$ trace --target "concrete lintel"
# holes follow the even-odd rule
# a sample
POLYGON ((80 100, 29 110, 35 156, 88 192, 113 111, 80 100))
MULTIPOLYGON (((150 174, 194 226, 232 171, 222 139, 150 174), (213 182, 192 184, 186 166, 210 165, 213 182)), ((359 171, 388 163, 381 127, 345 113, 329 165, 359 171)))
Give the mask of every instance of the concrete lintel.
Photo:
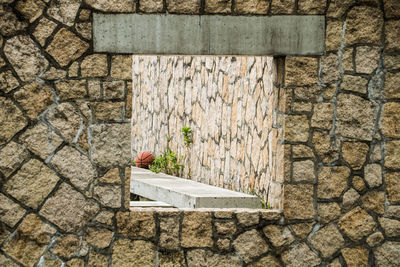
POLYGON ((100 52, 161 55, 287 55, 322 55, 325 50, 325 16, 292 16, 288 15, 272 16, 248 16, 190 15, 154 14, 104 14, 94 13, 93 18, 93 36, 95 52, 100 52))

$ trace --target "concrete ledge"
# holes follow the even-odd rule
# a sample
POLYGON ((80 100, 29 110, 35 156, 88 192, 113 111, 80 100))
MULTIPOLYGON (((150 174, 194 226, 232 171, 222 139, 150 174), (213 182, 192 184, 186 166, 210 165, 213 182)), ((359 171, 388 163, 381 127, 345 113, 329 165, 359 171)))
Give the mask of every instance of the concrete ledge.
POLYGON ((225 16, 209 15, 199 16, 193 15, 149 14, 95 14, 93 16, 93 36, 95 52, 125 53, 134 54, 165 54, 188 55, 320 55, 324 53, 325 47, 325 16, 225 16))
POLYGON ((258 197, 217 187, 204 184, 189 180, 163 174, 157 174, 148 170, 132 167, 130 192, 156 201, 161 201, 169 204, 175 207, 182 208, 250 208, 257 209, 262 207, 258 197))

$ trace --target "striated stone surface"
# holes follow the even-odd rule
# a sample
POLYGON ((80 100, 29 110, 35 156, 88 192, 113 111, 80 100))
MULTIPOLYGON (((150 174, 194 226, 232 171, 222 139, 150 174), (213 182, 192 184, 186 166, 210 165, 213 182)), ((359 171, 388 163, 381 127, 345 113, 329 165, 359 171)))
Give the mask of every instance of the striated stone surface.
POLYGON ((393 203, 398 202, 400 202, 400 173, 398 172, 394 173, 388 173, 385 175, 386 187, 387 197, 388 201, 393 203))
POLYGON ((364 94, 367 92, 367 88, 368 80, 364 78, 359 76, 345 75, 344 74, 343 79, 341 84, 341 88, 345 90, 356 92, 364 94))
POLYGON ((112 237, 113 239, 114 234, 113 232, 107 229, 103 228, 93 227, 89 227, 86 232, 86 238, 85 236, 86 241, 95 246, 102 249, 107 248, 110 244, 112 237))
POLYGON ((20 110, 16 107, 12 101, 4 97, 0 97, 0 110, 2 111, 0 114, 0 145, 1 145, 9 141, 15 134, 26 126, 27 121, 20 110))
POLYGON ((351 187, 343 196, 343 200, 342 205, 343 209, 347 210, 352 207, 359 198, 360 196, 357 191, 352 188, 351 187))
POLYGON ((364 140, 371 140, 372 138, 374 123, 374 113, 375 113, 373 105, 370 101, 365 100, 361 97, 350 94, 345 94, 341 93, 338 97, 337 112, 337 124, 336 132, 344 137, 354 138, 364 140))
POLYGON ((338 225, 341 230, 351 239, 354 241, 357 241, 370 234, 376 228, 376 224, 373 218, 364 210, 359 207, 355 208, 347 213, 339 220, 338 225))
POLYGON ((112 252, 112 264, 115 266, 155 266, 156 256, 155 254, 156 250, 154 246, 151 242, 139 240, 120 239, 115 241, 112 252))
POLYGON ((19 89, 14 95, 15 99, 22 107, 25 111, 29 118, 33 120, 41 113, 50 105, 52 104, 53 100, 53 95, 51 89, 48 85, 44 84, 35 81, 28 84, 19 89))
POLYGON ((123 12, 125 13, 134 12, 136 8, 136 0, 109 0, 105 1, 101 0, 85 0, 86 4, 100 11, 107 12, 123 12))
POLYGON ((92 38, 92 22, 82 22, 80 23, 76 23, 75 28, 78 33, 84 38, 88 40, 91 40, 92 38))
POLYGON ((132 56, 122 55, 114 55, 116 56, 112 56, 111 63, 111 76, 112 78, 123 79, 131 80, 132 78, 132 56))
POLYGON ((229 13, 231 12, 232 0, 208 0, 206 1, 205 2, 205 12, 210 13, 229 13))
POLYGON ((351 45, 357 43, 372 43, 379 44, 382 32, 383 18, 381 11, 377 8, 370 7, 364 6, 356 6, 351 9, 347 15, 346 22, 345 45, 351 45))
POLYGON ((212 266, 240 266, 241 262, 239 258, 236 255, 230 254, 223 255, 211 252, 211 251, 199 249, 189 250, 186 257, 187 259, 188 266, 197 266, 201 267, 212 266))
POLYGON ((321 253, 322 257, 326 258, 331 256, 340 248, 345 244, 344 240, 342 236, 336 227, 332 224, 324 227, 318 230, 309 240, 312 246, 318 250, 321 253))
POLYGON ((117 212, 116 216, 118 231, 120 234, 132 237, 152 238, 155 234, 155 227, 156 227, 154 219, 153 212, 149 211, 135 211, 133 212, 117 212))
MULTIPOLYGON (((6 36, 11 35, 17 32, 18 31, 25 29, 27 27, 27 23, 18 18, 14 13, 11 8, 11 7, 6 6, 2 5, 0 7, 0 31, 1 35, 6 36)), ((5 2, 3 0, 1 3, 5 2)))
POLYGON ((335 202, 331 202, 333 203, 319 203, 318 206, 318 215, 319 221, 323 223, 327 223, 333 220, 334 220, 340 216, 340 206, 335 202))
POLYGON ((388 237, 396 237, 400 236, 400 221, 386 218, 379 218, 379 222, 384 231, 385 235, 388 237))
POLYGON ((288 246, 289 245, 294 241, 294 237, 291 233, 288 227, 279 226, 273 225, 268 225, 263 228, 263 231, 265 235, 270 241, 272 245, 276 248, 281 249, 288 246))
POLYGON ((183 251, 179 252, 165 253, 159 253, 158 255, 159 259, 159 266, 173 267, 176 266, 186 266, 185 263, 185 259, 183 251))
POLYGON ((383 245, 379 247, 374 251, 374 255, 376 259, 377 265, 378 266, 388 266, 393 267, 398 265, 398 260, 400 257, 400 242, 388 241, 383 244, 383 245))
POLYGON ((57 238, 55 243, 53 247, 50 249, 52 253, 60 257, 68 258, 74 255, 80 244, 79 236, 72 234, 67 234, 61 236, 57 238))
POLYGON ((298 86, 311 85, 316 83, 318 79, 317 77, 318 69, 318 62, 315 58, 299 57, 287 57, 285 64, 285 80, 286 86, 298 86))
POLYGON ((235 249, 243 259, 247 263, 253 260, 263 254, 269 251, 269 248, 266 242, 262 238, 260 234, 257 230, 254 229, 249 231, 245 232, 240 235, 233 241, 233 245, 235 249))
POLYGON ((365 166, 364 171, 364 177, 366 181, 370 188, 377 187, 381 185, 382 183, 382 169, 380 164, 369 164, 365 166))
POLYGON ((286 266, 297 267, 306 267, 319 265, 321 261, 319 257, 308 247, 306 243, 300 243, 295 246, 289 250, 285 251, 282 255, 282 259, 286 266), (299 255, 303 255, 300 258, 299 255))
POLYGON ((8 226, 13 227, 22 217, 25 213, 25 210, 16 203, 4 195, 0 193, 0 204, 1 202, 0 211, 0 220, 8 225, 8 226))
POLYGON ((367 144, 359 142, 344 142, 342 148, 342 153, 344 160, 346 160, 352 168, 356 170, 361 169, 366 159, 367 154, 369 150, 369 146, 367 144))
POLYGON ((163 9, 163 0, 151 0, 149 1, 139 1, 139 7, 140 11, 142 11, 146 13, 161 12, 163 9))
POLYGON ((355 61, 356 72, 361 73, 371 74, 378 66, 379 56, 380 49, 378 47, 360 46, 356 48, 356 52, 355 61))
POLYGON ((74 98, 83 98, 87 95, 86 90, 86 80, 66 80, 68 81, 63 81, 57 82, 55 83, 58 94, 59 97, 63 100, 74 98))
POLYGON ((394 102, 388 102, 390 103, 385 103, 383 106, 383 113, 381 117, 380 130, 381 128, 382 133, 385 137, 394 138, 399 138, 400 136, 400 124, 398 123, 400 120, 400 115, 398 111, 400 110, 400 103, 394 102))
POLYGON ((284 185, 283 192, 283 213, 287 219, 310 219, 314 218, 314 213, 315 215, 313 204, 313 185, 298 184, 300 185, 284 185))
POLYGON ((67 102, 64 102, 53 108, 49 110, 46 116, 47 120, 55 127, 68 142, 73 142, 76 137, 81 126, 83 120, 75 107, 71 104, 67 102))
POLYGON ((113 208, 120 208, 121 206, 121 198, 122 196, 121 185, 96 185, 94 188, 94 197, 99 200, 100 203, 105 206, 113 208))
POLYGON ((79 8, 81 4, 82 0, 65 0, 61 1, 51 1, 50 6, 47 11, 47 14, 55 19, 68 26, 72 26, 74 22, 79 8))
POLYGON ((43 17, 39 22, 35 29, 35 30, 33 33, 33 35, 40 44, 42 46, 44 46, 47 39, 51 34, 54 30, 56 28, 57 24, 50 20, 47 20, 49 19, 43 17))
POLYGON ((65 28, 61 28, 55 35, 51 44, 47 47, 46 52, 50 54, 62 67, 64 67, 74 60, 80 57, 89 47, 88 43, 80 39, 73 33, 65 28))
POLYGON ((284 129, 285 135, 285 140, 295 142, 305 142, 308 140, 309 134, 309 123, 306 115, 286 115, 285 118, 285 125, 284 129))
POLYGON ((293 181, 298 182, 302 181, 311 182, 315 182, 314 166, 314 162, 310 160, 305 160, 307 161, 299 161, 293 162, 293 181))
POLYGON ((318 189, 317 193, 319 198, 323 198, 327 199, 332 198, 339 198, 342 193, 347 186, 347 181, 350 175, 350 171, 347 167, 343 166, 337 166, 333 167, 323 167, 319 170, 318 175, 318 189))
POLYGON ((400 30, 400 21, 398 20, 391 20, 393 21, 388 21, 385 25, 385 32, 386 36, 385 43, 385 51, 399 51, 400 41, 398 37, 400 30))
POLYGON ((25 217, 25 219, 17 229, 15 235, 4 245, 3 250, 10 256, 14 258, 26 266, 32 266, 39 261, 40 256, 44 251, 47 245, 50 241, 52 235, 57 231, 49 225, 44 223, 36 214, 30 214, 25 217))
POLYGON ((319 103, 314 105, 314 111, 313 115, 311 119, 311 127, 313 127, 330 130, 328 129, 330 129, 332 125, 333 111, 333 104, 331 103, 319 103))
POLYGON ((346 248, 342 249, 341 253, 347 265, 347 266, 352 267, 363 266, 367 266, 368 260, 368 255, 369 253, 367 249, 361 246, 356 246, 358 247, 346 248))
POLYGON ((40 1, 30 0, 21 0, 17 1, 15 6, 16 10, 20 12, 25 19, 29 20, 30 24, 34 21, 39 17, 40 17, 43 11, 46 6, 44 2, 40 1))
POLYGON ((243 212, 237 213, 236 212, 236 217, 238 221, 239 225, 246 227, 260 223, 259 222, 259 212, 257 211, 253 212, 249 212, 241 213, 243 212))
POLYGON ((14 142, 11 142, 1 150, 0 151, 0 171, 3 175, 7 177, 20 166, 23 161, 27 158, 28 154, 28 152, 24 146, 14 142))
POLYGON ((16 88, 19 84, 18 80, 15 78, 11 71, 6 71, 1 73, 0 74, 0 90, 1 90, 6 93, 7 93, 16 88))
POLYGON ((372 234, 366 239, 367 244, 371 247, 373 247, 377 245, 383 241, 384 239, 384 237, 382 233, 381 232, 377 232, 372 234))
POLYGON ((10 259, 5 257, 4 255, 0 254, 0 265, 2 266, 13 267, 17 267, 20 265, 18 265, 13 261, 10 259))
POLYGON ((90 200, 88 200, 80 193, 76 191, 70 186, 64 183, 60 187, 53 197, 47 200, 41 210, 40 215, 44 217, 65 231, 78 231, 98 212, 99 208, 97 204, 90 200))
POLYGON ((396 98, 400 98, 400 93, 398 89, 398 85, 400 81, 400 73, 391 73, 387 72, 385 78, 385 89, 384 94, 385 98, 389 99, 396 98))
POLYGON ((212 247, 213 245, 212 235, 211 220, 211 213, 207 212, 202 213, 194 212, 185 212, 182 224, 181 243, 181 247, 212 247))
POLYGON ((6 192, 26 205, 34 209, 38 208, 39 205, 51 191, 52 191, 58 180, 57 175, 50 169, 46 165, 35 159, 31 159, 28 163, 24 164, 20 170, 5 184, 4 188, 6 192))
POLYGON ((4 46, 4 53, 18 75, 21 80, 27 82, 33 80, 42 72, 47 68, 48 62, 41 53, 39 49, 32 40, 29 36, 23 35, 19 35, 7 40, 4 46))
POLYGON ((99 77, 106 76, 108 71, 107 66, 107 55, 105 54, 94 54, 85 57, 81 64, 81 75, 84 77, 99 77))
MULTIPOLYGON (((167 217, 163 218, 164 217, 160 218, 160 236, 159 243, 162 248, 174 250, 172 249, 179 249, 179 217, 167 217)), ((217 226, 217 230, 218 232, 218 228, 217 226)))
POLYGON ((386 168, 398 169, 400 165, 400 141, 396 140, 392 140, 394 141, 387 141, 385 145, 385 153, 384 164, 386 168))
POLYGON ((117 165, 121 166, 125 165, 129 162, 131 157, 130 152, 130 123, 125 123, 123 124, 110 124, 94 125, 89 128, 89 131, 92 137, 91 142, 91 148, 92 146, 91 154, 93 161, 97 164, 104 167, 108 167, 117 165))
POLYGON ((265 0, 236 0, 235 3, 234 8, 234 12, 240 14, 266 14, 269 7, 269 1, 265 0))
POLYGON ((51 163, 57 171, 70 180, 75 186, 84 191, 92 181, 96 178, 97 174, 88 157, 76 150, 69 146, 65 146, 62 150, 58 151, 54 157, 52 158, 51 163))
POLYGON ((337 21, 327 21, 326 32, 326 50, 328 51, 335 50, 335 51, 339 49, 341 42, 342 38, 342 34, 343 22, 337 21))

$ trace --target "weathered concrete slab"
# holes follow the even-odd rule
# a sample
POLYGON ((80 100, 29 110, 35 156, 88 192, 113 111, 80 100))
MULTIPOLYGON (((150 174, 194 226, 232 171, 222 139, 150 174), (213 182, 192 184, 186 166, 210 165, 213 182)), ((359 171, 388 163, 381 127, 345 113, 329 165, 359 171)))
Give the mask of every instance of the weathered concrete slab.
POLYGON ((139 195, 157 201, 161 201, 179 208, 261 208, 261 204, 258 197, 217 187, 196 182, 191 180, 179 178, 162 174, 158 174, 139 168, 132 168, 131 179, 131 193, 139 195))
POLYGON ((173 206, 164 202, 160 201, 130 201, 130 207, 137 208, 135 207, 140 207, 144 208, 153 207, 172 208, 173 206))
POLYGON ((208 16, 159 14, 95 14, 93 16, 93 35, 95 52, 127 53, 134 54, 221 55, 320 55, 324 53, 325 47, 325 18, 321 16, 222 16, 212 15, 208 16))

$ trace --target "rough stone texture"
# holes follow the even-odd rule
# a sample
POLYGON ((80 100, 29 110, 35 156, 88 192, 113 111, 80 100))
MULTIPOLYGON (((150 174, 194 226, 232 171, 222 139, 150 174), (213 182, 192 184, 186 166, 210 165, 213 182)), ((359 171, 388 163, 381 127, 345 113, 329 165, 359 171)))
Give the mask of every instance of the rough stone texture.
POLYGON ((271 3, 271 14, 291 14, 294 12, 295 8, 295 1, 293 0, 287 0, 289 1, 283 0, 272 0, 271 3))
POLYGON ((72 234, 67 234, 61 236, 57 238, 55 243, 51 250, 52 253, 60 257, 68 258, 74 255, 78 248, 80 243, 79 236, 72 234))
POLYGON ((304 0, 300 0, 298 3, 298 10, 300 14, 320 14, 320 15, 324 14, 324 11, 326 6, 326 2, 324 1, 304 0))
POLYGON ((52 235, 57 231, 49 225, 44 223, 37 215, 33 214, 28 214, 25 218, 21 225, 17 228, 16 233, 3 247, 3 249, 7 254, 20 262, 25 265, 29 266, 33 266, 37 261, 38 263, 41 253, 45 251, 46 246, 50 241, 52 235))
POLYGON ((333 107, 332 103, 317 103, 319 104, 314 105, 314 111, 313 115, 311 119, 311 127, 313 127, 330 130, 328 129, 330 129, 332 125, 333 111, 333 107))
POLYGON ((379 56, 380 49, 377 47, 361 46, 356 48, 356 52, 355 61, 356 72, 369 74, 373 72, 378 66, 379 56))
POLYGON ((359 142, 344 142, 342 148, 342 153, 344 160, 346 160, 352 168, 356 170, 361 169, 366 159, 367 154, 369 150, 369 146, 367 144, 359 142))
POLYGON ((16 203, 11 200, 4 195, 0 193, 0 201, 2 205, 0 207, 0 220, 8 225, 8 226, 13 227, 22 217, 25 213, 25 210, 16 203))
POLYGON ((13 267, 17 267, 20 265, 18 265, 10 259, 5 257, 4 255, 0 254, 0 265, 2 266, 13 267))
POLYGON ((257 230, 253 229, 244 233, 240 235, 233 241, 233 245, 235 249, 243 259, 247 263, 253 260, 263 254, 269 251, 269 248, 266 242, 262 238, 260 234, 257 230))
POLYGON ((345 90, 356 92, 364 94, 367 92, 367 88, 368 80, 360 76, 344 75, 343 78, 341 85, 341 88, 345 90))
POLYGON ((161 12, 163 9, 163 1, 161 0, 151 0, 149 1, 139 1, 139 10, 144 12, 146 13, 161 12))
POLYGON ((269 240, 275 248, 281 248, 281 249, 288 246, 289 245, 294 241, 294 237, 291 233, 288 227, 279 226, 273 225, 269 225, 265 227, 264 226, 263 231, 265 235, 269 240))
POLYGON ((49 86, 35 81, 24 86, 20 89, 14 94, 15 99, 21 106, 25 111, 29 118, 33 120, 50 105, 52 104, 53 100, 53 95, 49 86))
POLYGON ((107 248, 110 244, 112 237, 113 239, 114 234, 113 232, 107 229, 103 228, 93 227, 89 227, 86 232, 86 236, 85 237, 86 241, 95 246, 102 249, 107 248))
POLYGON ((372 234, 367 238, 366 243, 371 247, 373 247, 377 245, 383 241, 384 239, 384 237, 382 233, 381 232, 377 232, 372 234))
POLYGON ((55 80, 62 79, 66 77, 66 71, 61 69, 57 69, 53 67, 52 67, 42 75, 42 78, 48 80, 55 80))
POLYGON ((400 221, 386 218, 379 218, 379 222, 384 231, 385 235, 388 237, 396 237, 400 236, 400 221))
POLYGON ((92 23, 90 22, 80 22, 82 23, 77 23, 75 26, 75 28, 80 35, 84 38, 88 40, 91 40, 92 38, 92 23))
POLYGON ((134 212, 117 212, 116 216, 118 231, 120 234, 132 237, 136 237, 149 238, 154 237, 155 233, 155 227, 156 227, 153 215, 153 213, 149 211, 136 211, 134 212))
POLYGON ((235 12, 239 14, 266 14, 269 7, 269 1, 265 0, 236 0, 235 3, 234 8, 234 12, 235 12))
POLYGON ((112 124, 94 125, 89 128, 89 131, 92 137, 91 142, 91 156, 94 162, 99 165, 105 167, 116 166, 114 165, 122 166, 127 164, 130 160, 130 123, 125 123, 123 124, 112 124))
POLYGON ((394 102, 388 102, 390 103, 385 103, 383 106, 383 113, 381 117, 380 130, 381 128, 382 133, 385 137, 394 138, 399 138, 400 136, 400 126, 398 122, 400 121, 400 115, 398 111, 400 110, 400 103, 394 102))
POLYGON ((125 13, 134 12, 136 8, 136 0, 109 0, 105 1, 93 0, 85 0, 85 3, 97 10, 105 12, 123 12, 125 13))
POLYGON ((346 187, 348 178, 350 174, 350 170, 344 166, 336 166, 334 167, 323 167, 319 170, 318 175, 318 188, 317 193, 319 198, 323 198, 327 199, 332 198, 339 198, 342 193, 346 187))
POLYGON ((123 79, 128 79, 128 80, 132 79, 132 56, 122 55, 116 55, 111 57, 111 76, 112 78, 123 79))
POLYGON ((366 181, 370 188, 377 187, 381 185, 382 183, 382 169, 380 164, 369 164, 365 166, 364 171, 364 177, 366 181))
POLYGON ((124 88, 125 90, 124 82, 122 81, 112 81, 110 82, 103 82, 103 84, 104 94, 105 98, 113 99, 114 98, 119 98, 119 99, 123 98, 124 94, 124 88))
POLYGON ((207 250, 195 249, 196 250, 192 250, 187 253, 187 258, 188 266, 197 266, 201 267, 212 266, 240 266, 241 263, 239 258, 235 255, 230 254, 224 255, 217 254, 207 250))
POLYGON ((83 98, 87 95, 86 90, 86 81, 84 80, 66 80, 68 81, 63 81, 57 82, 55 83, 58 94, 59 97, 64 100, 68 99, 79 98, 83 98))
POLYGON ((159 260, 159 266, 173 267, 176 266, 185 266, 185 260, 183 251, 181 252, 164 253, 160 253, 158 254, 159 260))
POLYGON ((216 231, 220 234, 225 235, 234 235, 236 232, 236 226, 234 222, 232 221, 217 221, 214 223, 216 231))
POLYGON ((363 266, 367 266, 368 260, 368 254, 369 254, 367 249, 361 246, 356 246, 358 247, 348 248, 344 248, 341 252, 344 259, 348 267, 352 266, 350 267, 363 266))
POLYGON ((93 251, 92 250, 89 256, 88 263, 87 267, 108 267, 108 256, 103 255, 95 252, 93 251))
POLYGON ((398 85, 400 81, 400 73, 393 73, 387 72, 385 78, 385 87, 384 92, 385 98, 390 99, 394 98, 398 98, 400 97, 400 93, 398 89, 398 85))
POLYGON ((121 197, 122 199, 121 186, 119 185, 96 185, 94 188, 94 197, 99 200, 100 203, 105 206, 113 208, 120 208, 121 206, 121 197))
POLYGON ((115 241, 112 252, 112 264, 115 266, 155 266, 156 257, 155 252, 155 247, 151 242, 139 240, 120 239, 115 241))
MULTIPOLYGON (((159 241, 162 248, 174 250, 179 248, 179 217, 169 217, 165 218, 160 218, 160 241, 159 241)), ((218 226, 216 225, 218 233, 221 230, 218 230, 218 226)))
POLYGON ((389 18, 400 17, 400 4, 398 1, 394 0, 386 0, 388 1, 384 1, 384 6, 385 14, 386 18, 389 18))
POLYGON ((385 175, 386 187, 387 197, 388 201, 393 203, 398 202, 400 202, 400 173, 398 172, 394 173, 388 173, 385 175))
POLYGON ((360 196, 357 191, 352 188, 345 192, 345 194, 343 196, 342 208, 345 210, 347 210, 352 207, 359 198, 360 196))
POLYGON ((294 93, 297 98, 304 100, 315 101, 319 97, 322 92, 322 87, 321 87, 317 85, 313 85, 311 86, 297 87, 294 89, 294 93))
POLYGON ((333 50, 337 51, 340 46, 342 38, 342 34, 343 22, 339 21, 327 21, 326 30, 326 40, 325 38, 326 46, 326 50, 329 51, 333 50))
POLYGON ((29 36, 25 35, 19 35, 7 40, 4 46, 4 53, 18 75, 21 80, 27 82, 33 80, 37 75, 45 70, 48 66, 48 62, 45 58, 40 52, 39 48, 35 44, 29 36))
POLYGON ((96 171, 93 167, 88 157, 81 153, 75 149, 69 146, 65 146, 62 150, 58 151, 54 157, 52 158, 51 163, 57 171, 59 171, 63 176, 67 178, 77 187, 81 190, 84 191, 97 175, 96 171))
POLYGON ((27 23, 18 18, 12 11, 10 7, 3 5, 0 8, 0 31, 1 35, 6 36, 14 34, 18 31, 21 30, 25 29, 27 27, 27 23))
POLYGON ((60 187, 55 194, 55 195, 48 199, 43 206, 39 214, 47 219, 65 231, 79 231, 99 210, 99 206, 92 201, 87 199, 80 193, 76 191, 70 186, 64 183, 60 187))
POLYGON ((400 164, 400 141, 395 140, 393 141, 387 141, 385 145, 385 153, 384 164, 386 168, 397 169, 399 168, 400 164))
POLYGON ((292 156, 295 158, 310 158, 314 157, 314 155, 312 150, 310 147, 303 145, 296 145, 292 146, 292 156))
POLYGON ((119 173, 119 169, 117 168, 113 168, 109 170, 99 179, 99 182, 104 183, 116 183, 120 184, 121 182, 121 181, 119 173))
POLYGON ((318 206, 318 217, 320 222, 325 223, 331 222, 333 220, 337 219, 340 215, 340 207, 337 203, 333 202, 331 203, 319 203, 318 206))
POLYGON ((299 223, 295 224, 292 224, 291 227, 295 234, 298 236, 303 239, 312 231, 314 223, 299 223))
POLYGON ((51 44, 47 47, 46 52, 49 53, 63 68, 67 65, 72 61, 78 58, 89 48, 89 44, 82 40, 78 38, 75 34, 68 30, 62 27, 56 34, 51 44))
POLYGON ((388 241, 383 244, 383 245, 379 247, 374 251, 374 255, 378 266, 394 266, 398 265, 398 260, 400 257, 400 242, 388 241))
POLYGON ((314 143, 314 148, 317 154, 321 159, 323 163, 329 163, 338 159, 339 155, 339 151, 340 141, 336 139, 333 143, 329 135, 322 132, 314 131, 312 139, 313 145, 314 143))
POLYGON ((47 39, 52 33, 55 29, 57 25, 57 24, 52 21, 47 19, 48 18, 42 18, 39 22, 35 29, 35 30, 33 33, 33 35, 43 48, 47 39))
POLYGON ((364 210, 357 206, 356 208, 347 213, 342 217, 340 219, 338 223, 339 228, 351 239, 354 241, 357 241, 370 234, 376 228, 376 224, 372 217, 364 210))
POLYGON ((111 226, 113 225, 113 219, 114 213, 109 211, 102 211, 96 216, 95 220, 98 222, 111 226))
POLYGON ((292 248, 286 251, 282 254, 282 259, 286 266, 297 267, 302 267, 315 266, 320 264, 321 263, 321 259, 308 247, 306 243, 300 243, 298 244, 292 248), (299 258, 298 255, 303 255, 299 258))
POLYGON ((232 0, 206 0, 205 3, 205 12, 210 13, 229 13, 231 12, 232 0))
POLYGON ((325 258, 332 256, 338 249, 344 245, 344 240, 342 236, 338 230, 333 224, 329 224, 329 225, 322 228, 317 231, 309 240, 312 246, 318 250, 321 254, 325 258))
POLYGON ((277 259, 277 258, 271 255, 269 255, 262 258, 258 261, 249 265, 251 267, 263 267, 267 266, 272 267, 280 267, 282 266, 280 262, 277 259))
POLYGON ((0 74, 0 90, 1 90, 6 93, 7 93, 16 88, 19 84, 18 80, 15 78, 11 71, 6 71, 1 73, 0 74))
POLYGON ((46 116, 47 120, 55 127, 68 142, 73 142, 76 137, 81 126, 83 120, 77 110, 71 103, 65 102, 49 110, 46 116))
POLYGON ((51 1, 50 6, 47 11, 47 14, 55 19, 68 26, 72 26, 74 22, 79 8, 81 4, 82 0, 65 0, 61 1, 51 1))
POLYGON ((28 163, 24 164, 20 170, 10 179, 7 182, 4 187, 5 191, 12 196, 26 205, 34 209, 38 208, 39 205, 44 199, 52 190, 56 184, 58 180, 57 175, 50 169, 42 163, 35 159, 31 159, 28 163))
POLYGON ((350 45, 357 43, 370 43, 379 44, 381 36, 383 20, 382 14, 378 8, 369 7, 365 6, 356 6, 351 9, 347 15, 346 23, 345 44, 350 45))
POLYGON ((253 212, 249 212, 245 214, 243 213, 237 213, 236 215, 239 225, 246 227, 260 223, 259 222, 259 212, 257 211, 253 212))
POLYGON ((23 161, 27 158, 28 154, 28 152, 24 146, 14 142, 11 142, 1 150, 0 151, 0 172, 6 177, 7 177, 20 166, 23 161))
POLYGON ((322 77, 322 82, 327 83, 325 84, 337 81, 339 77, 339 61, 338 56, 336 53, 332 53, 325 56, 321 57, 320 62, 320 66, 321 72, 320 76, 322 77))
POLYGON ((84 77, 99 77, 106 76, 108 71, 107 66, 107 55, 103 54, 94 54, 86 57, 84 59, 81 64, 81 75, 84 77))
POLYGON ((20 110, 16 107, 12 101, 7 98, 0 97, 0 110, 3 110, 0 114, 0 145, 1 145, 9 141, 15 134, 26 126, 27 121, 20 110))
POLYGON ((386 55, 385 58, 385 62, 384 60, 385 67, 387 70, 391 70, 400 69, 400 56, 398 55, 386 55))
POLYGON ((309 134, 309 123, 306 115, 286 115, 285 118, 285 128, 284 130, 285 134, 285 138, 287 141, 298 142, 305 142, 308 140, 309 134))
POLYGON ((207 212, 200 214, 196 212, 185 212, 182 224, 181 245, 183 247, 212 247, 213 245, 212 235, 211 220, 211 213, 207 213, 207 212))
POLYGON ((298 57, 287 57, 285 61, 285 86, 298 86, 311 85, 316 83, 318 79, 317 78, 318 61, 314 58, 298 57))
POLYGON ((363 99, 363 98, 350 94, 339 94, 338 98, 337 113, 337 127, 336 132, 344 137, 354 138, 364 140, 371 140, 373 131, 374 123, 374 119, 375 115, 374 108, 371 102, 363 99))
POLYGON ((302 181, 311 182, 315 182, 314 166, 314 162, 310 160, 305 160, 307 161, 297 161, 293 163, 293 181, 298 182, 302 181))
POLYGON ((93 111, 94 117, 95 115, 96 120, 121 120, 124 106, 124 102, 97 102, 91 104, 93 111))
POLYGON ((353 186, 356 190, 360 192, 361 191, 363 191, 366 187, 364 180, 359 176, 354 176, 352 182, 353 186))
POLYGON ((385 26, 385 32, 386 36, 385 43, 385 50, 390 51, 398 51, 399 49, 400 42, 398 37, 400 30, 400 21, 398 20, 391 20, 393 21, 388 21, 385 26))
POLYGON ((315 211, 313 205, 313 185, 305 185, 298 184, 300 185, 285 185, 283 189, 283 213, 287 219, 309 219, 314 218, 315 211))

